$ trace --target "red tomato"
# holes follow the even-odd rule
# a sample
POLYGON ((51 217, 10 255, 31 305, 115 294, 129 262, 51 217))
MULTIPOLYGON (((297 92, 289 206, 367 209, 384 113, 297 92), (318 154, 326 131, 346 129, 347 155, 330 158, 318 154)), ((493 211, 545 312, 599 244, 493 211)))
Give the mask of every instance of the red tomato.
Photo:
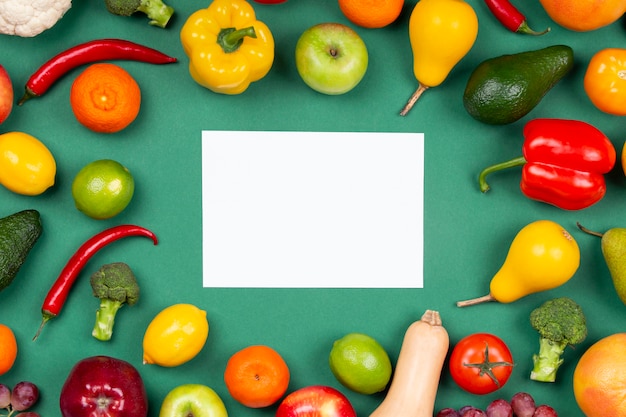
POLYGON ((476 333, 465 337, 455 344, 450 357, 449 364, 450 372, 453 379, 462 389, 471 393, 481 395, 493 392, 503 387, 509 379, 513 369, 513 360, 510 350, 503 340, 493 334, 485 333, 476 333))

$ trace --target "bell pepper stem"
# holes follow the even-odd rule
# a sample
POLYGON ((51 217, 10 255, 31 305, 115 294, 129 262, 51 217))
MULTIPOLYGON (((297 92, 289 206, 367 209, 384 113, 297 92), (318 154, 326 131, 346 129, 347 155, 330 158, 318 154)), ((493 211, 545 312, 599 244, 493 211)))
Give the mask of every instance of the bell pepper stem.
POLYGON ((510 160, 490 166, 486 168, 480 173, 479 178, 479 184, 481 192, 486 193, 490 188, 486 180, 486 176, 494 172, 509 168, 525 165, 524 164, 528 161, 522 156, 510 160))
POLYGON ((257 36, 254 27, 250 26, 245 28, 240 29, 230 28, 226 28, 222 29, 218 35, 217 42, 222 48, 225 53, 231 53, 236 51, 244 41, 244 37, 248 36, 252 38, 256 38, 257 36))

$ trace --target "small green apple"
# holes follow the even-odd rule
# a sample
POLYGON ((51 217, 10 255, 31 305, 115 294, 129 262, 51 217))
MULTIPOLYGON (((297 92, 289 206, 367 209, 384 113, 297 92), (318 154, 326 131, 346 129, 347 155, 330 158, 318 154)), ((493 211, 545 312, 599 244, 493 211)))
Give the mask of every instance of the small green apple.
POLYGON ((314 90, 324 94, 333 95, 344 94, 356 87, 365 75, 368 65, 368 52, 365 44, 359 35, 354 30, 347 26, 339 23, 321 23, 311 27, 302 33, 296 45, 296 67, 303 81, 314 90))
POLYGON ((167 394, 162 403, 159 415, 159 417, 228 417, 224 403, 215 391, 209 387, 201 384, 185 384, 174 388, 167 394))

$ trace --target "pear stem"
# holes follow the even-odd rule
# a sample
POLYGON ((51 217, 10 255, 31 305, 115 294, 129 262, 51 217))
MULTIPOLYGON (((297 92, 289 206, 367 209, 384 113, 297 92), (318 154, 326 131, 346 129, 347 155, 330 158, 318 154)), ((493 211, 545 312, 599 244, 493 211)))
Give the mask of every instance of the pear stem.
POLYGON ((400 114, 401 116, 405 116, 413 107, 422 94, 430 87, 424 85, 420 83, 418 88, 412 95, 409 99, 407 103, 401 111, 400 114))
POLYGON ((486 302, 492 302, 497 301, 491 294, 487 294, 487 295, 480 297, 468 300, 462 301, 460 301, 456 303, 457 307, 463 307, 470 306, 486 302))
POLYGON ((603 235, 602 233, 593 231, 588 229, 583 226, 578 222, 576 224, 580 230, 588 234, 599 237, 603 237, 603 235))

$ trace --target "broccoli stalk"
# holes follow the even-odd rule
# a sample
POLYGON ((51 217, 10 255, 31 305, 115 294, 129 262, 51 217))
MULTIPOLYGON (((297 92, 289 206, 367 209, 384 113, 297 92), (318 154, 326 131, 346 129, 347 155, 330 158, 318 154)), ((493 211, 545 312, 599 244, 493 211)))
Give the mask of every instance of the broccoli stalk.
POLYGON ((137 12, 145 13, 150 20, 149 24, 163 28, 165 28, 169 20, 174 12, 173 8, 167 5, 161 0, 105 0, 105 4, 109 12, 116 15, 123 16, 130 16, 137 12))
POLYGON ((587 336, 586 320, 581 307, 567 296, 546 301, 545 303, 531 312, 530 321, 533 328, 538 332, 540 337, 538 354, 533 355, 534 366, 529 379, 542 382, 555 382, 557 370, 563 362, 562 356, 566 347, 581 343, 587 336))
POLYGON ((104 265, 90 277, 90 281, 94 296, 100 299, 100 306, 96 313, 96 319, 92 334, 97 340, 106 341, 111 339, 116 314, 121 307, 125 304, 132 305, 138 301, 139 295, 139 287, 133 273, 128 265, 122 262, 118 262, 104 265))

